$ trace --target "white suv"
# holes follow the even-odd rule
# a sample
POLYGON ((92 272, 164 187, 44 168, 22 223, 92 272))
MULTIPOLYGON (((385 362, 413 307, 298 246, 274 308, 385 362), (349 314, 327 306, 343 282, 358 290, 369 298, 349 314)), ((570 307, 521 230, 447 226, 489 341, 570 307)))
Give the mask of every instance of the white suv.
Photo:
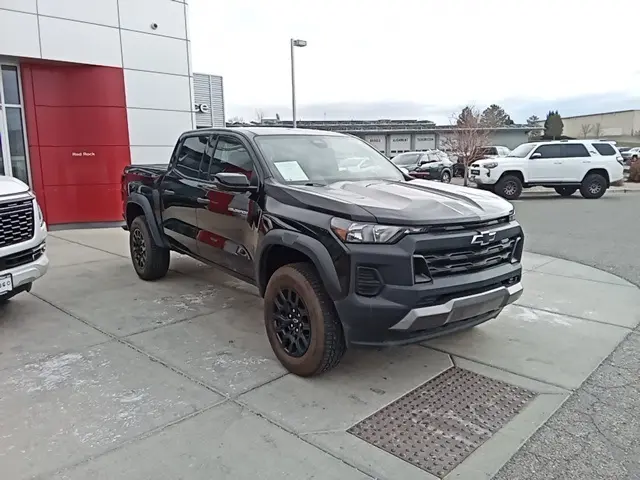
POLYGON ((603 141, 563 140, 530 143, 522 144, 504 157, 476 161, 472 163, 469 169, 469 178, 480 188, 491 191, 509 200, 517 199, 524 188, 539 186, 553 188, 562 196, 572 196, 578 189, 584 198, 594 199, 602 196, 610 185, 623 179, 622 157, 613 143, 603 141))
POLYGON ((0 304, 4 303, 10 298, 21 292, 30 291, 33 282, 45 274, 48 268, 49 261, 45 250, 47 233, 46 225, 38 203, 26 184, 14 178, 0 175, 0 304))

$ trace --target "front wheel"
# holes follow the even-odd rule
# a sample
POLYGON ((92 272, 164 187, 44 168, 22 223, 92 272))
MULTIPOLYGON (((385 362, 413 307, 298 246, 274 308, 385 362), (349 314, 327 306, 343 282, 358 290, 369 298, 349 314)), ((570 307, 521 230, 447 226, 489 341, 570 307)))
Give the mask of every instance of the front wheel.
POLYGON ((334 368, 340 361, 346 350, 346 346, 342 326, 334 306, 313 266, 306 263, 298 263, 280 267, 271 277, 267 286, 264 299, 264 318, 267 336, 274 353, 283 366, 290 372, 303 377, 308 377, 320 374, 334 368))
POLYGON ((448 170, 444 170, 441 175, 441 182, 444 183, 450 183, 451 181, 451 174, 448 170))
POLYGON ((555 187, 555 191, 560 195, 563 197, 569 197, 574 194, 577 190, 577 187, 555 187))
POLYGON ((604 194, 607 188, 607 181, 602 175, 598 174, 589 174, 583 181, 580 190, 582 196, 587 199, 596 199, 601 198, 604 194))
POLYGON ((170 250, 156 245, 152 237, 144 215, 135 218, 130 227, 130 253, 133 265, 136 272, 139 277, 144 280, 156 280, 165 276, 169 269, 170 257, 170 250))
POLYGON ((520 178, 513 175, 505 175, 497 182, 495 188, 494 193, 508 200, 514 200, 519 198, 522 192, 523 187, 520 178))

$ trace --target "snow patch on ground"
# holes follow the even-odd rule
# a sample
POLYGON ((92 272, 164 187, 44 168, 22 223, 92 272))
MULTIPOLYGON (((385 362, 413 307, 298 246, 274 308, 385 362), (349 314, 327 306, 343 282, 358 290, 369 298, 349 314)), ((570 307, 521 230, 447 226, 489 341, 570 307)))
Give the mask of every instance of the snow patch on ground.
POLYGON ((571 327, 573 324, 568 317, 565 317, 551 313, 545 312, 540 312, 530 309, 523 308, 518 310, 515 314, 517 320, 523 321, 528 323, 535 322, 543 322, 558 326, 564 326, 571 327))

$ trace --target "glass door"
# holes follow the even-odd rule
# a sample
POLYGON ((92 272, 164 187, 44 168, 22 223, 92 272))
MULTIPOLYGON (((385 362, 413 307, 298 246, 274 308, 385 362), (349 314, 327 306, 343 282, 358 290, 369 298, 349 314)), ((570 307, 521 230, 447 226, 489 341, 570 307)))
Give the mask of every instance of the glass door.
POLYGON ((23 105, 20 85, 19 70, 17 65, 1 64, 0 70, 0 173, 13 176, 30 185, 27 153, 26 137, 25 133, 23 105))
POLYGON ((0 175, 5 175, 5 171, 6 172, 10 171, 10 166, 7 164, 9 160, 8 147, 8 143, 6 137, 5 130, 5 126, 4 111, 0 105, 0 175))

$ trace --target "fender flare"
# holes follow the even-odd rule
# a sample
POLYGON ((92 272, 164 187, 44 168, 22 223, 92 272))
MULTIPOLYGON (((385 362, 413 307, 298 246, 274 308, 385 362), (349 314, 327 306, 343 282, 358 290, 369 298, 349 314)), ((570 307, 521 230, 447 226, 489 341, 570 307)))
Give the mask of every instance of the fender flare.
POLYGON ((266 289, 267 283, 264 278, 264 273, 266 269, 266 261, 271 247, 276 246, 284 246, 298 251, 309 257, 318 272, 323 283, 330 297, 334 301, 344 298, 344 294, 335 268, 334 263, 325 246, 319 241, 301 233, 284 230, 272 230, 265 235, 262 240, 256 256, 256 282, 261 296, 263 297, 266 289))
POLYGON ((161 247, 169 248, 169 244, 162 233, 158 225, 158 221, 155 215, 149 199, 145 196, 137 192, 133 192, 129 196, 127 203, 127 211, 130 204, 134 204, 142 208, 151 234, 155 244, 161 247))

